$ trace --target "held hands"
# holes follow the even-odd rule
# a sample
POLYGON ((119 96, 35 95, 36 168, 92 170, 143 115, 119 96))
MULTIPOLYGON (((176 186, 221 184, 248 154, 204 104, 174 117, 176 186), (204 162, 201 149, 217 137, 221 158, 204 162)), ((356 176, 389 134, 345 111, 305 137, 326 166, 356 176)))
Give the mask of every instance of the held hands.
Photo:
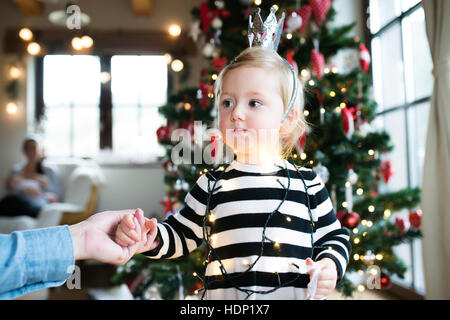
POLYGON ((324 258, 320 260, 315 262, 310 258, 306 258, 306 264, 309 269, 308 273, 312 279, 314 270, 319 269, 317 284, 317 288, 315 292, 313 299, 317 300, 322 299, 329 295, 335 288, 338 276, 337 272, 337 268, 335 263, 332 259, 328 258, 324 258))
POLYGON ((149 219, 144 217, 142 210, 138 209, 134 214, 128 214, 124 216, 117 229, 115 235, 115 240, 121 247, 137 246, 136 250, 136 254, 151 250, 158 246, 159 242, 156 238, 157 234, 157 223, 155 218, 149 219))
POLYGON ((107 211, 98 213, 79 223, 69 227, 73 243, 74 255, 75 260, 95 259, 101 262, 119 265, 123 265, 135 254, 150 250, 158 245, 154 240, 157 233, 156 220, 145 219, 141 209, 136 210, 107 211), (125 218, 128 216, 138 223, 133 223, 135 229, 132 229, 140 240, 131 245, 122 245, 116 242, 116 235, 123 233, 123 230, 128 230, 125 218))

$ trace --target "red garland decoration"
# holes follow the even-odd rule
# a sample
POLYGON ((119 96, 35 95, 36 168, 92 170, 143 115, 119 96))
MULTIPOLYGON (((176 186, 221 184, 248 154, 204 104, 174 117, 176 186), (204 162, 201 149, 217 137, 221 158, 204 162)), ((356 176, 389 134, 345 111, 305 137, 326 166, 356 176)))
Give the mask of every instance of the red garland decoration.
POLYGON ((380 166, 380 169, 383 179, 386 184, 388 184, 390 180, 394 173, 391 163, 389 160, 386 160, 382 162, 380 166))
POLYGON ((331 1, 329 0, 309 0, 309 2, 311 6, 315 21, 316 21, 317 25, 321 26, 327 15, 331 6, 331 1))
POLYGON ((302 19, 302 24, 298 31, 301 34, 304 30, 310 19, 312 12, 312 7, 309 5, 303 5, 300 10, 296 12, 300 15, 300 16, 302 19))
POLYGON ((225 9, 217 10, 212 9, 209 5, 208 2, 204 2, 200 4, 199 9, 200 19, 201 25, 203 32, 206 32, 207 30, 211 25, 214 18, 218 17, 223 19, 228 17, 231 13, 229 11, 225 9))
POLYGON ((221 57, 217 57, 212 60, 212 69, 217 72, 219 72, 223 69, 225 65, 228 61, 227 57, 225 56, 221 57))
POLYGON ((310 61, 312 69, 316 77, 320 80, 322 79, 323 75, 323 71, 325 63, 324 55, 315 49, 312 49, 311 54, 311 61, 310 61))

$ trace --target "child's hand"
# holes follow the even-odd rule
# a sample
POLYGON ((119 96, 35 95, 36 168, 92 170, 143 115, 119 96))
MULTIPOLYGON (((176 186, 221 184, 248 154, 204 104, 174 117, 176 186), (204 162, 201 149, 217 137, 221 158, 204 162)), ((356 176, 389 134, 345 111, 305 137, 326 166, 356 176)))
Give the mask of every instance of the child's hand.
POLYGON ((135 253, 136 254, 154 249, 160 242, 155 240, 157 233, 157 226, 156 219, 149 219, 144 217, 142 210, 138 209, 135 213, 124 216, 116 231, 115 238, 116 243, 123 247, 128 247, 137 244, 138 246, 135 253))
MULTIPOLYGON (((335 288, 338 274, 335 262, 329 258, 324 258, 316 262, 309 258, 306 258, 306 265, 309 267, 319 268, 320 271, 318 276, 317 287, 314 299, 317 300, 324 298, 330 294, 335 288)), ((311 278, 314 271, 312 268, 308 272, 311 278)))

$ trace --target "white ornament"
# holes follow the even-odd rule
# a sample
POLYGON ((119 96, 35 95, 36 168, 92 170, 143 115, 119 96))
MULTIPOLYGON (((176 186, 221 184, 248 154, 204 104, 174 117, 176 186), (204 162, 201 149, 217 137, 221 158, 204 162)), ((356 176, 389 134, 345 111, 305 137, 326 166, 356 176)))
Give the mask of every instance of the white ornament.
POLYGON ((207 43, 204 47, 202 52, 205 57, 209 58, 213 56, 214 52, 215 49, 213 44, 211 43, 207 43))
POLYGON ((220 0, 215 1, 214 3, 217 8, 218 9, 220 10, 224 8, 225 6, 225 5, 224 1, 220 0))
POLYGON ((221 18, 215 17, 212 22, 212 24, 211 24, 214 29, 216 29, 216 30, 221 28, 223 24, 222 20, 220 19, 221 18))
POLYGON ((299 16, 296 12, 292 12, 292 13, 289 18, 288 16, 287 22, 287 26, 286 30, 289 32, 291 32, 298 29, 302 26, 303 21, 300 15, 299 16))
POLYGON ((354 171, 353 169, 349 169, 348 176, 348 180, 352 185, 356 184, 356 183, 358 180, 358 176, 354 171))
POLYGON ((360 124, 358 131, 360 136, 365 137, 367 136, 367 134, 372 132, 373 130, 371 126, 368 122, 364 122, 361 126, 360 124))
POLYGON ((321 179, 324 184, 325 184, 328 182, 329 178, 329 170, 324 166, 320 163, 315 167, 314 166, 313 170, 321 179))
POLYGON ((200 22, 201 21, 197 20, 192 23, 190 28, 189 35, 193 40, 195 42, 197 42, 199 36, 201 32, 200 27, 200 22))

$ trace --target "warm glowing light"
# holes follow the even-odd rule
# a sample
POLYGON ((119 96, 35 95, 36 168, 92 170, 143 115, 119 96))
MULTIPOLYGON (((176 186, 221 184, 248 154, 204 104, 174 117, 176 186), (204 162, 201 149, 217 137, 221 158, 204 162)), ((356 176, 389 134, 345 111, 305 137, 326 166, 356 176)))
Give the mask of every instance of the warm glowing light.
POLYGON ((279 248, 280 244, 277 242, 275 242, 274 245, 276 248, 279 248))
POLYGON ((30 41, 33 37, 33 35, 32 31, 28 28, 21 28, 19 32, 19 36, 22 40, 26 41, 30 41))
POLYGON ((309 111, 308 110, 304 110, 304 112, 303 112, 305 117, 309 116, 309 111))
POLYGON ((214 222, 216 219, 215 215, 211 214, 210 213, 209 220, 210 222, 214 222))
POLYGON ((292 39, 293 36, 292 33, 287 33, 286 37, 288 40, 292 39))
POLYGON ((320 112, 321 114, 325 114, 326 111, 325 108, 320 108, 320 112))
POLYGON ((38 55, 40 53, 41 49, 40 45, 36 42, 31 42, 27 47, 27 52, 31 55, 38 55))
POLYGON ((369 149, 371 150, 368 150, 368 154, 371 156, 372 156, 376 153, 375 152, 373 149, 369 149))
POLYGON ((327 67, 324 68, 324 73, 326 74, 330 73, 330 69, 327 67))
POLYGON ((359 232, 358 228, 354 228, 353 231, 354 234, 357 234, 359 232))
POLYGON ((100 75, 100 79, 101 83, 106 83, 110 81, 111 79, 111 77, 109 73, 107 72, 101 72, 100 75))
POLYGON ((355 261, 359 260, 360 257, 359 254, 354 254, 353 258, 355 261))
POLYGON ((212 77, 213 80, 217 80, 218 75, 217 74, 213 74, 212 77))
POLYGON ((82 44, 84 48, 88 48, 92 47, 94 42, 92 38, 90 36, 86 35, 84 35, 81 39, 82 44))
POLYGON ((14 79, 18 79, 21 75, 21 71, 18 67, 14 66, 11 66, 9 70, 9 74, 10 78, 14 79))
POLYGON ((382 254, 378 254, 374 257, 378 260, 381 261, 383 259, 383 255, 382 254))
POLYGON ((74 37, 71 42, 73 49, 78 51, 83 49, 83 43, 80 37, 74 37))
POLYGON ((169 26, 168 31, 169 35, 173 37, 178 37, 181 33, 181 27, 177 24, 173 24, 169 26))
POLYGON ((390 217, 391 215, 391 210, 387 209, 384 211, 384 218, 386 219, 390 217))
POLYGON ((164 56, 166 59, 167 64, 170 64, 172 61, 172 57, 169 53, 165 53, 164 56))
POLYGON ((360 243, 360 239, 359 238, 355 238, 354 241, 355 244, 359 244, 360 243))
POLYGON ((254 4, 258 6, 261 5, 262 1, 263 0, 254 0, 254 4))
POLYGON ((375 207, 372 205, 371 204, 368 208, 368 211, 372 213, 375 211, 375 207))
POLYGON ((13 102, 9 102, 6 106, 6 111, 8 114, 13 115, 17 113, 18 109, 17 104, 13 102))
POLYGON ((289 222, 293 221, 292 220, 290 217, 286 217, 286 221, 289 222))
POLYGON ((358 289, 359 292, 361 292, 365 291, 365 289, 364 285, 358 285, 357 289, 358 289))
POLYGON ((313 80, 311 80, 308 82, 310 86, 314 86, 315 85, 315 81, 313 80))
POLYGON ((364 192, 365 191, 361 188, 358 188, 356 191, 357 195, 362 195, 364 192))
POLYGON ((336 92, 334 91, 330 91, 330 95, 329 93, 330 97, 335 97, 336 96, 336 92))
POLYGON ((305 160, 307 157, 306 152, 305 154, 304 152, 300 154, 300 156, 301 160, 305 160))
POLYGON ((178 59, 176 59, 172 61, 171 65, 171 69, 175 72, 181 72, 179 71, 183 70, 184 66, 183 62, 180 60, 178 59))

